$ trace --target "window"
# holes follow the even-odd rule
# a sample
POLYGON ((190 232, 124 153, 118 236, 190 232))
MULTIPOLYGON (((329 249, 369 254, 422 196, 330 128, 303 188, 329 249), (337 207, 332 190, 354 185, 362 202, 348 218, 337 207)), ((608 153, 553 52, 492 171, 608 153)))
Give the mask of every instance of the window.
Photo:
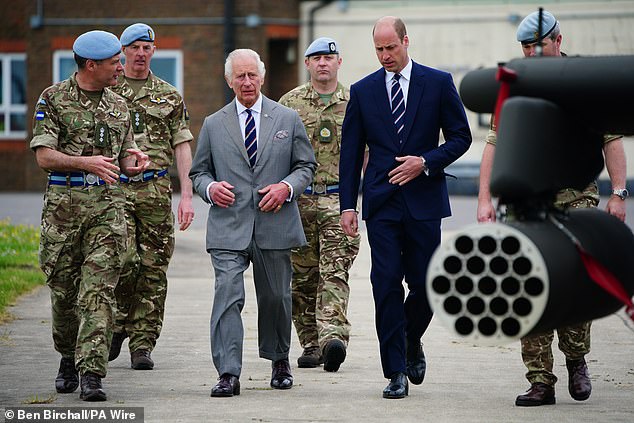
MULTIPOLYGON (((182 51, 178 50, 161 50, 157 49, 151 61, 151 70, 155 75, 168 82, 177 88, 179 92, 183 93, 182 58, 182 51)), ((76 67, 72 51, 68 50, 56 50, 53 56, 53 83, 66 79, 76 71, 76 67)), ((125 62, 123 54, 120 56, 123 63, 125 62)))
POLYGON ((26 54, 0 54, 0 139, 15 138, 22 138, 26 137, 26 126, 27 122, 26 115, 27 110, 26 101, 26 54))

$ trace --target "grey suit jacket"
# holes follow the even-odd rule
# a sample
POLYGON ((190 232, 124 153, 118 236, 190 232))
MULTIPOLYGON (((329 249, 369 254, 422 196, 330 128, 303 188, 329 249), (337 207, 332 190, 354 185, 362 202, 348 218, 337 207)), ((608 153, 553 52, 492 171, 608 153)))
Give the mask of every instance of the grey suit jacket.
POLYGON ((261 94, 263 98, 258 141, 257 159, 254 169, 250 167, 237 115, 235 100, 206 118, 200 132, 190 174, 194 188, 201 198, 208 202, 206 190, 211 181, 225 181, 234 186, 235 203, 227 208, 211 206, 208 214, 206 245, 207 250, 214 249, 243 250, 247 248, 253 236, 260 249, 286 249, 306 244, 296 199, 312 181, 316 167, 315 157, 303 124, 297 112, 267 98, 261 94), (259 211, 258 204, 262 197, 258 190, 283 180, 292 185, 294 197, 291 202, 286 202, 278 213, 259 211))

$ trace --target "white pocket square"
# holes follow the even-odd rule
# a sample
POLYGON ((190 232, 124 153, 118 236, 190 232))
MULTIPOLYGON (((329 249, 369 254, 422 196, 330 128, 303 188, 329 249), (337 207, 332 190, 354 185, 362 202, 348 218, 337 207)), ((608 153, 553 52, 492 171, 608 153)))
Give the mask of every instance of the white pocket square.
POLYGON ((274 136, 275 139, 281 139, 288 138, 289 134, 288 130, 279 130, 281 131, 277 131, 274 136))

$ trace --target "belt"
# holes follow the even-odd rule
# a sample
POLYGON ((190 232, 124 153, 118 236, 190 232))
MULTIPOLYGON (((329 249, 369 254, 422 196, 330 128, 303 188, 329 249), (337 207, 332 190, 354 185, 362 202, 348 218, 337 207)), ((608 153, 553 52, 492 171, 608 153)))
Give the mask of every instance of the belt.
POLYGON ((304 194, 315 195, 331 194, 335 193, 339 193, 339 187, 338 183, 330 185, 316 183, 309 186, 305 189, 304 194))
POLYGON ((136 175, 132 177, 129 177, 123 174, 120 175, 120 181, 125 183, 140 182, 145 182, 157 178, 164 176, 169 172, 166 168, 162 170, 151 170, 145 171, 136 175))
POLYGON ((105 181, 93 173, 75 172, 49 172, 48 179, 48 185, 55 185, 75 187, 76 186, 95 186, 104 185, 105 181))

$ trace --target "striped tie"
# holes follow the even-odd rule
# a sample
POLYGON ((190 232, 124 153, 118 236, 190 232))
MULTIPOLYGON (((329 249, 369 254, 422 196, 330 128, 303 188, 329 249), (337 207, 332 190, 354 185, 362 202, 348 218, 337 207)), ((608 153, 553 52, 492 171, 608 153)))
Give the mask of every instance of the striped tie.
POLYGON ((254 167, 256 161, 257 155, 257 147, 256 134, 255 121, 252 115, 252 111, 250 109, 246 109, 247 117, 245 127, 245 146, 251 167, 254 167))
POLYGON ((403 143, 401 135, 404 126, 405 103, 402 89, 399 80, 401 76, 400 74, 396 73, 393 78, 392 82, 391 91, 391 103, 392 113, 394 118, 394 122, 399 136, 399 142, 403 143))

